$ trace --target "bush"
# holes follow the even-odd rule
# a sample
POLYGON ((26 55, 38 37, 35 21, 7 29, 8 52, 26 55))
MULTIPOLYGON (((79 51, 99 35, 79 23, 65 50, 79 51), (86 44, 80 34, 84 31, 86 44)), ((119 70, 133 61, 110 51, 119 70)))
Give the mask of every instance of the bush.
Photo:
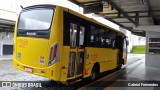
POLYGON ((146 52, 146 46, 133 46, 131 53, 138 54, 145 54, 146 52))

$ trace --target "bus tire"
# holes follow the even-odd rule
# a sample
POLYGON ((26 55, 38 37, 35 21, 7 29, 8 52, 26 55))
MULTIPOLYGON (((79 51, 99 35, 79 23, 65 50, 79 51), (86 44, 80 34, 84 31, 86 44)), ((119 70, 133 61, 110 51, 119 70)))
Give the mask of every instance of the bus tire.
POLYGON ((98 71, 96 67, 94 66, 92 69, 90 77, 90 81, 92 81, 96 80, 96 79, 98 75, 98 71))

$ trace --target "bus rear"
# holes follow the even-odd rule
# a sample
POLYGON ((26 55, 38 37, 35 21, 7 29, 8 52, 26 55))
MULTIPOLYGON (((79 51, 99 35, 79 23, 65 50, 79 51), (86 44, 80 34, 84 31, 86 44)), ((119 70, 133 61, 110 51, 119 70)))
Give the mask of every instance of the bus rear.
POLYGON ((56 12, 56 6, 50 5, 36 5, 38 6, 33 6, 25 8, 21 11, 15 30, 14 41, 14 68, 27 72, 45 77, 50 78, 54 80, 59 80, 60 72, 58 72, 59 66, 60 65, 58 61, 59 61, 59 51, 57 35, 56 35, 57 33, 55 27, 56 27, 53 23, 57 21, 54 21, 54 16, 56 12), (55 36, 53 36, 53 32, 54 34, 55 36), (52 38, 51 36, 52 34, 52 38))

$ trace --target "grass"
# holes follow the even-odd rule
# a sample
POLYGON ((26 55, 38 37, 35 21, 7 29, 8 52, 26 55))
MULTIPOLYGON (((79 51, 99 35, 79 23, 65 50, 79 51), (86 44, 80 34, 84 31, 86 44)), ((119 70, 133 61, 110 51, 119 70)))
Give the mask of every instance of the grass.
POLYGON ((146 47, 144 46, 133 46, 133 48, 131 52, 131 53, 136 54, 145 54, 146 52, 146 47))

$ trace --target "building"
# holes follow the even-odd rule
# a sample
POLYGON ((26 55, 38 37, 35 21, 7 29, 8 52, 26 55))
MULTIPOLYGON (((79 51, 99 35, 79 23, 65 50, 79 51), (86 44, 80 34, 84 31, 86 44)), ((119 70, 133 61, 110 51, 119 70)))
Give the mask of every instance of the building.
POLYGON ((18 10, 13 7, 15 4, 9 1, 4 1, 0 3, 0 56, 7 55, 12 55, 13 53, 13 35, 15 23, 16 20, 18 15, 15 10, 18 10))

